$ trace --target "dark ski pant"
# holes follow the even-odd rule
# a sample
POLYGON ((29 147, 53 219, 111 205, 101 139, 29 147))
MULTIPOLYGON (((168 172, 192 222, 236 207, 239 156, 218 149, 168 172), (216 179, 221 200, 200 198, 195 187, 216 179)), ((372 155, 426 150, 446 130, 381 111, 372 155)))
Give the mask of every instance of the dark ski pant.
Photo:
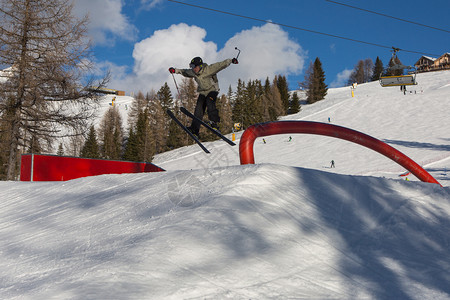
MULTIPOLYGON (((214 91, 205 96, 201 94, 198 97, 194 113, 196 117, 202 120, 206 109, 207 109, 208 115, 209 120, 218 124, 220 121, 219 113, 216 107, 216 104, 218 93, 217 91, 214 91)), ((198 135, 201 124, 195 118, 192 122, 191 129, 192 132, 198 135)))

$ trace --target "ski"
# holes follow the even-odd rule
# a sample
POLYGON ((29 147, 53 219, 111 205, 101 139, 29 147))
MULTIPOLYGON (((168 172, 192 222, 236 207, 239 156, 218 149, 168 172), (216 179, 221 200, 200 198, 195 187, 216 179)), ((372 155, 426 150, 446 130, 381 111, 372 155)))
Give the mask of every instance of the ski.
POLYGON ((221 133, 213 128, 208 124, 202 120, 201 120, 194 115, 185 108, 181 106, 180 111, 182 112, 189 117, 198 121, 199 122, 209 130, 215 134, 230 145, 233 146, 237 145, 232 141, 230 140, 221 133))
POLYGON ((173 113, 172 111, 168 109, 166 112, 185 132, 201 147, 204 152, 209 154, 210 152, 200 141, 191 131, 189 131, 187 127, 183 125, 173 113))

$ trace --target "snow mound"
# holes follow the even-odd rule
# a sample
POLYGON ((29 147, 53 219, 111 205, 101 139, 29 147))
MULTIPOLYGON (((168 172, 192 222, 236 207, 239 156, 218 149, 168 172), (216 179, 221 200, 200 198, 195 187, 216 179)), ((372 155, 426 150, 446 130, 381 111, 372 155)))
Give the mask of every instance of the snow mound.
POLYGON ((292 297, 309 298, 377 298, 418 299, 445 298, 450 294, 448 273, 450 258, 448 231, 450 224, 450 191, 435 184, 415 183, 363 176, 349 176, 301 168, 262 164, 188 171, 176 171, 148 174, 107 175, 54 183, 0 182, 0 237, 2 241, 0 248, 0 296, 10 299, 222 299, 255 299, 292 297))

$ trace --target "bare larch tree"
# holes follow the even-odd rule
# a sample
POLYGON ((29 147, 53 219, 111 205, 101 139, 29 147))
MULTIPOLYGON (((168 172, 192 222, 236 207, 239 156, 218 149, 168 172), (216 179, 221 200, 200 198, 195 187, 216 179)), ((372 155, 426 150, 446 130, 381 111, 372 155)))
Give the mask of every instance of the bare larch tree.
MULTIPOLYGON (((0 69, 7 69, 0 80, 0 148, 3 154, 3 172, 7 180, 13 180, 16 176, 19 156, 22 151, 44 151, 41 149, 50 149, 55 138, 73 135, 89 127, 87 123, 95 111, 94 107, 97 97, 86 88, 93 85, 87 74, 92 69, 90 57, 90 42, 86 36, 88 18, 78 19, 72 15, 72 3, 66 0, 9 0, 0 2, 0 69)), ((102 86, 107 82, 106 77, 95 86, 102 86)))

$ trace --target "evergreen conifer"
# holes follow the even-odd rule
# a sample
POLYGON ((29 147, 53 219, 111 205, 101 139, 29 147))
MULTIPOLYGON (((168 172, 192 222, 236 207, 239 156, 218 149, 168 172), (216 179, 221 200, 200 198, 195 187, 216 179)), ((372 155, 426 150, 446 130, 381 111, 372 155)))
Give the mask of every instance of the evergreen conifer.
POLYGON ((99 147, 95 130, 94 126, 91 126, 90 129, 87 139, 82 149, 81 153, 81 157, 88 158, 100 158, 100 156, 99 147))

